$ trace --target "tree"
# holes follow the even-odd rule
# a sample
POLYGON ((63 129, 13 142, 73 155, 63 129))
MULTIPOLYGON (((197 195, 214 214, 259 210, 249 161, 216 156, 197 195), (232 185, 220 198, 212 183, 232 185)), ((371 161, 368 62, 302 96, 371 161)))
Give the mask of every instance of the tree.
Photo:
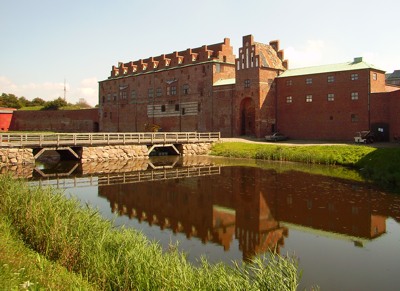
POLYGON ((22 96, 18 98, 18 101, 21 107, 27 107, 31 106, 31 101, 27 100, 24 96, 22 96))
POLYGON ((37 97, 35 98, 31 101, 31 106, 43 106, 45 105, 46 101, 41 98, 37 97))
POLYGON ((60 97, 52 101, 46 102, 42 110, 56 110, 60 109, 60 108, 68 105, 68 104, 65 100, 60 97))
POLYGON ((14 94, 10 94, 2 93, 2 94, 0 97, 0 106, 10 108, 14 108, 18 109, 22 107, 21 106, 18 99, 14 94))
POLYGON ((84 98, 80 98, 78 102, 75 105, 79 107, 80 108, 91 108, 93 107, 89 104, 88 103, 84 98))

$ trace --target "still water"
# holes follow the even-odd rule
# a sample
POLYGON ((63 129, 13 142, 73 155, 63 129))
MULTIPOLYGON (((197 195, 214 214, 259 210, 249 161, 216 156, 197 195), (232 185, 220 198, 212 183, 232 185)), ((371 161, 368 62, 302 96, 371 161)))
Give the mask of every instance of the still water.
POLYGON ((315 167, 285 163, 270 163, 254 162, 244 164, 240 161, 196 157, 192 158, 160 157, 149 160, 130 161, 96 164, 59 164, 51 167, 40 165, 34 169, 29 179, 31 184, 51 185, 65 189, 66 194, 76 196, 84 203, 88 203, 97 208, 104 217, 114 220, 116 225, 124 225, 141 231, 151 240, 157 241, 165 248, 179 242, 178 248, 187 254, 189 261, 196 265, 201 256, 206 256, 210 262, 224 262, 231 265, 233 261, 247 260, 275 248, 282 255, 288 254, 297 257, 302 274, 300 289, 318 286, 323 290, 400 290, 400 197, 379 190, 361 181, 357 173, 341 168, 315 167), (352 180, 343 179, 338 176, 352 176, 352 180))

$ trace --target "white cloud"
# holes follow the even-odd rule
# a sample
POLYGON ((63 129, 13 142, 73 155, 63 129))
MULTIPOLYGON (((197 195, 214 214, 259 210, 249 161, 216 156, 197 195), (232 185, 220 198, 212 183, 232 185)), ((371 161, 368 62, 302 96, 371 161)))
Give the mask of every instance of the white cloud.
POLYGON ((80 98, 84 98, 89 104, 93 106, 97 104, 98 102, 98 83, 97 78, 92 77, 94 78, 88 78, 84 79, 80 82, 80 86, 78 87, 76 91, 78 99, 80 98))
MULTIPOLYGON (((19 97, 23 96, 29 100, 39 97, 47 101, 53 100, 59 97, 64 97, 64 82, 52 82, 34 83, 32 82, 24 84, 17 84, 5 76, 0 76, 0 94, 2 93, 13 94, 19 97)), ((65 85, 67 102, 72 103, 78 102, 80 98, 84 98, 92 107, 98 103, 98 82, 96 78, 87 78, 82 80, 81 80, 78 86, 74 86, 66 81, 65 85)))
POLYGON ((308 67, 309 66, 320 65, 323 59, 323 54, 326 49, 325 41, 319 40, 308 40, 305 46, 299 48, 291 47, 285 48, 285 55, 289 61, 290 68, 308 67))

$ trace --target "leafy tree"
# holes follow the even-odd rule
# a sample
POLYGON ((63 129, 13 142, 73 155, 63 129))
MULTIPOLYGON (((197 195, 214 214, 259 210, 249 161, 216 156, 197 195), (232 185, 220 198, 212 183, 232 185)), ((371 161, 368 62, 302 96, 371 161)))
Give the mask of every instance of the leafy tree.
POLYGON ((42 110, 56 110, 60 109, 60 108, 68 105, 68 103, 62 98, 60 97, 52 101, 46 102, 42 110))
POLYGON ((2 95, 0 97, 0 106, 2 107, 13 108, 17 108, 17 109, 21 108, 21 106, 18 99, 14 94, 10 94, 2 93, 2 95))
POLYGON ((21 107, 27 107, 31 106, 31 101, 30 101, 23 96, 22 96, 18 98, 18 101, 21 107))
POLYGON ((31 101, 31 106, 43 106, 45 105, 46 101, 41 98, 37 97, 35 98, 31 101))

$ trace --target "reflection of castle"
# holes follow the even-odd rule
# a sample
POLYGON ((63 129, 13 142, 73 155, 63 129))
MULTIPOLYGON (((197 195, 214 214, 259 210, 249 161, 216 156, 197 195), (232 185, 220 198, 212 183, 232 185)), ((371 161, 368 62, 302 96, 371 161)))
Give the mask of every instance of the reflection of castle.
POLYGON ((178 180, 171 180, 155 183, 129 184, 99 187, 99 195, 106 197, 110 202, 113 211, 136 218, 140 221, 146 221, 151 225, 158 225, 161 229, 168 228, 176 232, 185 233, 187 237, 198 237, 204 243, 209 241, 220 244, 228 251, 234 236, 238 239, 243 258, 247 259, 256 254, 263 253, 271 249, 279 249, 284 243, 284 237, 288 235, 288 230, 284 225, 290 223, 347 236, 372 239, 384 233, 386 229, 385 222, 387 214, 400 219, 398 208, 389 206, 394 203, 400 206, 400 199, 394 202, 389 200, 395 198, 335 181, 331 178, 295 172, 278 174, 273 171, 267 171, 256 168, 222 167, 220 175, 178 180), (387 213, 387 209, 392 209, 396 213, 387 213))

